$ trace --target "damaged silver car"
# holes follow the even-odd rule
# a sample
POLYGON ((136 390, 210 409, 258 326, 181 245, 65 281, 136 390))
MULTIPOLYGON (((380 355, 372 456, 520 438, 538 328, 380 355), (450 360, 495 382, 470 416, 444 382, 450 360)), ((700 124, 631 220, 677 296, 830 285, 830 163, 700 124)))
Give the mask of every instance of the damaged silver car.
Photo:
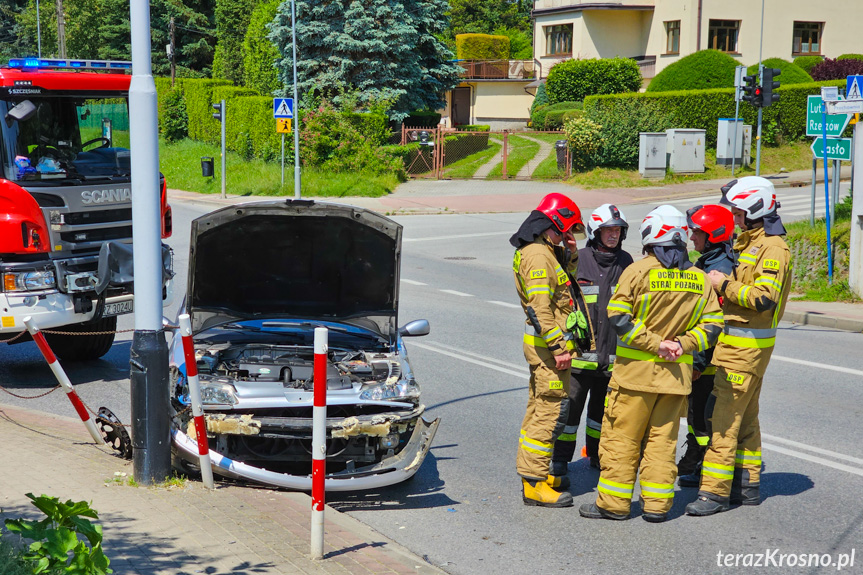
MULTIPOLYGON (((303 491, 311 488, 314 327, 328 327, 327 420, 327 490, 371 489, 404 481, 415 474, 428 452, 440 420, 425 421, 418 386, 408 360, 402 337, 428 334, 428 321, 419 319, 397 328, 398 296, 402 226, 374 212, 355 207, 304 200, 288 200, 239 205, 218 210, 192 221, 188 287, 183 311, 190 314, 208 438, 215 474, 303 491)), ((171 396, 174 412, 172 428, 175 466, 194 470, 198 460, 182 344, 178 335, 171 346, 171 396)))

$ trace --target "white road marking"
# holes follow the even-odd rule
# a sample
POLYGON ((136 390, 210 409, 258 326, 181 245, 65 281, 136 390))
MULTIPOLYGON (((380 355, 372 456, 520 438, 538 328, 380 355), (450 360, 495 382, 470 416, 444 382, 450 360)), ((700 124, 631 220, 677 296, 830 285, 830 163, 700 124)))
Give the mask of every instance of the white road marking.
POLYGON ((421 282, 402 278, 400 281, 411 285, 422 286, 424 286, 428 284, 421 282))
POLYGON ((762 438, 766 438, 767 440, 785 444, 794 447, 810 451, 831 457, 844 460, 853 463, 863 465, 863 459, 857 458, 832 451, 816 447, 790 440, 762 433, 762 438))
POLYGON ((773 451, 815 463, 861 476, 863 476, 863 469, 856 468, 832 461, 781 447, 762 443, 762 448, 766 448, 773 451))
POLYGON ((512 235, 512 231, 500 232, 492 232, 468 234, 462 234, 445 236, 441 236, 417 238, 403 238, 402 242, 438 241, 443 240, 473 238, 506 235, 512 235))
POLYGON ((521 305, 505 302, 493 300, 488 300, 487 303, 506 307, 513 308, 521 309, 521 305))
POLYGON ((483 360, 489 361, 493 361, 498 364, 517 370, 519 370, 526 374, 529 374, 529 370, 523 363, 517 364, 511 363, 488 357, 487 355, 483 355, 467 351, 457 347, 434 341, 426 341, 427 344, 457 353, 483 360))
POLYGON ((441 292, 462 297, 473 297, 473 295, 453 290, 441 289, 441 292))
POLYGON ((525 373, 502 367, 483 361, 476 360, 465 356, 464 352, 455 353, 444 350, 422 343, 411 341, 409 344, 410 347, 417 347, 440 354, 457 359, 493 370, 518 377, 524 379, 525 373))
POLYGON ((783 356, 773 355, 771 359, 792 363, 828 370, 860 376, 863 376, 863 370, 859 370, 814 362, 783 356))

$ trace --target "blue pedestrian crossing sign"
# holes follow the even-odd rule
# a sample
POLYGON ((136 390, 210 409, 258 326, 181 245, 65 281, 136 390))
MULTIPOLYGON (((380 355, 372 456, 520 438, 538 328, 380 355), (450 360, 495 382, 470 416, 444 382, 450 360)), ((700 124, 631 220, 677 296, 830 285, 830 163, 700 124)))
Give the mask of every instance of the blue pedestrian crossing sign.
POLYGON ((863 99, 863 75, 853 75, 847 77, 846 94, 846 99, 851 100, 856 100, 863 99))
POLYGON ((273 116, 275 119, 286 118, 293 118, 293 98, 274 98, 273 103, 273 116))

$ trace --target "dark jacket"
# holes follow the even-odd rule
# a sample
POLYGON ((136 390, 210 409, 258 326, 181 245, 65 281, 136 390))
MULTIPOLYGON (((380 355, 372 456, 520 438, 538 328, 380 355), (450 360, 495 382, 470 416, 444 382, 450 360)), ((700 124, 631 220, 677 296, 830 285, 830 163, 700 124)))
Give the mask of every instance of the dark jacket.
POLYGON ((623 250, 618 250, 612 253, 601 252, 590 246, 579 249, 577 281, 584 294, 597 348, 573 360, 573 373, 580 373, 584 370, 609 371, 609 365, 613 363, 613 358, 617 343, 617 336, 608 319, 607 308, 615 287, 624 269, 634 262, 632 256, 623 250))
MULTIPOLYGON (((735 266, 735 262, 729 252, 723 245, 710 244, 710 249, 708 249, 694 262, 693 266, 706 272, 716 270, 727 275, 731 275, 735 266)), ((698 371, 704 373, 710 365, 713 357, 714 348, 712 347, 705 351, 693 353, 693 368, 698 371)))

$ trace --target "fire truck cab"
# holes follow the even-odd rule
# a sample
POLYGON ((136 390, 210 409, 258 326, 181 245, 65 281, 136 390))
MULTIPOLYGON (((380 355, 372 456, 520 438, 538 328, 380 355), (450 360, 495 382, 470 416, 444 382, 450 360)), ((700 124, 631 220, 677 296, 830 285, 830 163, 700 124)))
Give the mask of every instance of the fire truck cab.
MULTIPOLYGON (((0 67, 0 279, 0 338, 16 342, 28 341, 29 336, 14 337, 25 330, 22 319, 30 315, 40 329, 62 331, 68 334, 46 334, 52 347, 61 360, 86 360, 101 357, 112 347, 118 315, 133 313, 131 172, 130 161, 128 96, 131 67, 130 62, 21 58, 0 67)), ((172 293, 172 261, 170 249, 163 244, 162 277, 164 302, 169 304, 172 293)), ((166 182, 161 176, 160 189, 151 191, 161 196, 163 239, 171 236, 171 210, 166 201, 166 182)))

